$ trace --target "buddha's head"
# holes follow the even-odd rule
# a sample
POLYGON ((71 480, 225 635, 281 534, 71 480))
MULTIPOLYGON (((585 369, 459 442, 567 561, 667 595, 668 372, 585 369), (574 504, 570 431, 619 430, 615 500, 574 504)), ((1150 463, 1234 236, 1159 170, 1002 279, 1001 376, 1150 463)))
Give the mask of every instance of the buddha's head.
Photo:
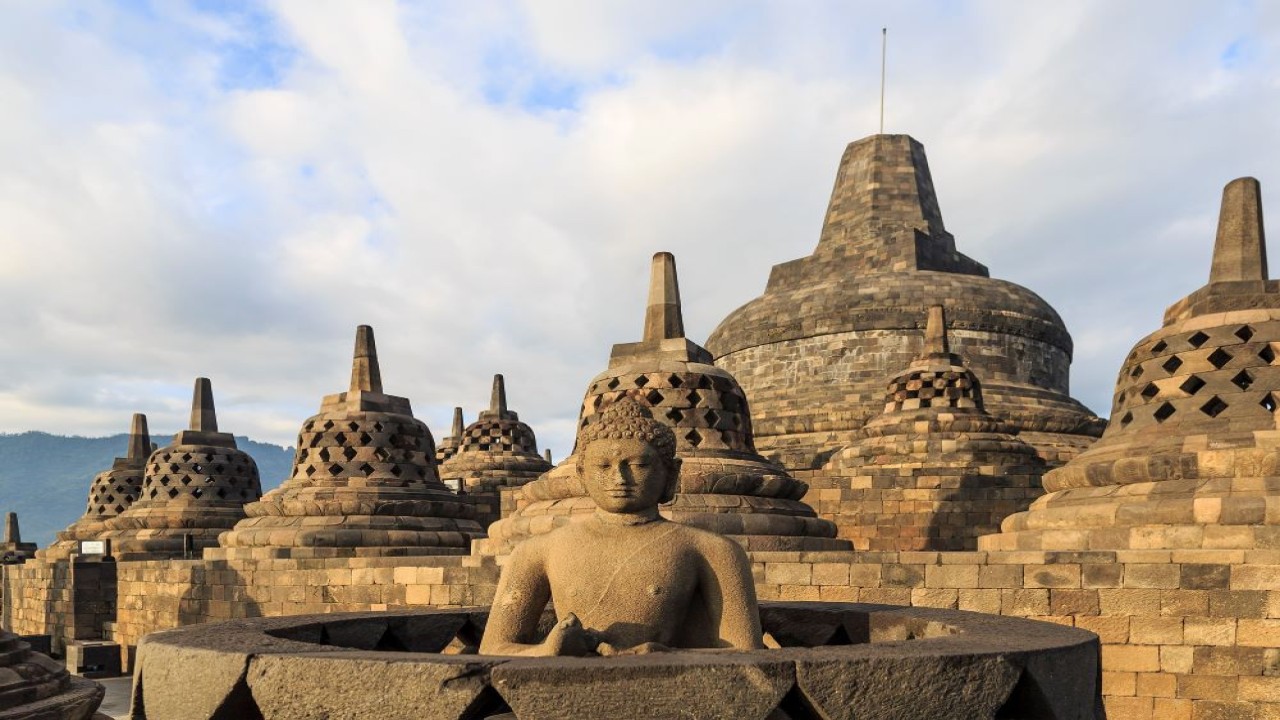
POLYGON ((654 419, 647 408, 630 398, 623 398, 606 408, 598 420, 580 431, 579 440, 578 471, 590 495, 600 509, 613 513, 633 513, 645 511, 672 500, 678 485, 679 461, 675 454, 676 443, 674 434, 670 428, 654 419))

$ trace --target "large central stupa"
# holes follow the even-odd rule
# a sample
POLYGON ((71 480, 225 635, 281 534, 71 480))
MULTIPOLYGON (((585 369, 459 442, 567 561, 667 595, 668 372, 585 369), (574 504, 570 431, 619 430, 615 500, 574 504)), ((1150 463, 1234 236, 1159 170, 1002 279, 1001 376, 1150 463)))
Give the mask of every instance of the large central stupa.
POLYGON ((881 410, 884 378, 900 370, 923 350, 923 320, 930 305, 945 306, 953 349, 982 381, 987 410, 1007 422, 1051 464, 1061 464, 1099 437, 1105 424, 1067 393, 1073 342, 1058 314, 1040 296, 1014 283, 990 278, 985 266, 961 253, 943 223, 923 146, 908 135, 875 135, 849 144, 841 161, 819 242, 813 255, 774 266, 764 294, 731 313, 705 343, 718 364, 738 379, 750 400, 758 450, 794 470, 815 468, 852 439, 856 431, 881 410))

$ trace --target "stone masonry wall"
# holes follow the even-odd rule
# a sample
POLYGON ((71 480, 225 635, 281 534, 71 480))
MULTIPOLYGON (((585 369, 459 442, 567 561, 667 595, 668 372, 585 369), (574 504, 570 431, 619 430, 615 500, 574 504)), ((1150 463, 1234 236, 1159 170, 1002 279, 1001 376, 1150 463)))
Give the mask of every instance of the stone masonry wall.
POLYGON ((1280 717, 1280 549, 1252 550, 1144 550, 1072 552, 756 553, 753 557, 753 570, 761 600, 863 602, 950 608, 1016 616, 1075 626, 1097 633, 1102 641, 1103 692, 1109 720, 1260 720, 1280 717))
MULTIPOLYGON (((867 417, 882 411, 884 381, 907 365, 922 349, 922 337, 897 331, 847 331, 739 350, 719 358, 716 364, 735 376, 751 399, 756 447, 765 457, 778 458, 794 472, 812 465, 811 453, 820 447, 832 452, 845 443, 848 430, 860 427, 867 417), (814 402, 824 408, 850 408, 813 416, 814 402), (779 382, 779 373, 791 373, 790 382, 779 382)), ((961 355, 980 378, 988 411, 1000 418, 1026 409, 1021 402, 1010 407, 1000 389, 1000 383, 1015 378, 1030 378, 1034 384, 1066 393, 1062 380, 1068 376, 1070 360, 1063 350, 1045 342, 1013 335, 952 329, 950 337, 953 352, 961 355)), ((1045 459, 1056 464, 1063 460, 1056 456, 1045 459)))
POLYGON ((180 560, 119 563, 118 578, 118 612, 111 639, 121 644, 127 664, 139 639, 148 632, 202 622, 240 618, 376 610, 397 606, 430 606, 447 607, 491 604, 499 570, 493 560, 461 556, 422 556, 339 559, 205 560, 180 560))

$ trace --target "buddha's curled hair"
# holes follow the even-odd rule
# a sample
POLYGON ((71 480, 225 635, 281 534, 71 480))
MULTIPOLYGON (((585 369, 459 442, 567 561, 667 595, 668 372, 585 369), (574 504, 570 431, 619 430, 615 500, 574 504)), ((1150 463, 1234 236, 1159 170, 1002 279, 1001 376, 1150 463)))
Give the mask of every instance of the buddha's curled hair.
POLYGON ((609 439, 639 439, 653 446, 669 459, 675 459, 676 441, 673 431, 666 425, 654 419, 648 408, 630 397, 623 397, 606 407, 597 420, 589 424, 580 431, 577 445, 581 448, 596 440, 609 439))

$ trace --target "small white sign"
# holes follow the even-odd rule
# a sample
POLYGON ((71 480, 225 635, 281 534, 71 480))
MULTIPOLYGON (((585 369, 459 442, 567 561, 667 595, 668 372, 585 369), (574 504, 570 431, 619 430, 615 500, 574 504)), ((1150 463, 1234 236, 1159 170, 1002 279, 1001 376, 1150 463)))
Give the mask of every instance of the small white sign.
POLYGON ((105 541, 80 541, 80 553, 83 555, 106 555, 106 545, 105 541))

